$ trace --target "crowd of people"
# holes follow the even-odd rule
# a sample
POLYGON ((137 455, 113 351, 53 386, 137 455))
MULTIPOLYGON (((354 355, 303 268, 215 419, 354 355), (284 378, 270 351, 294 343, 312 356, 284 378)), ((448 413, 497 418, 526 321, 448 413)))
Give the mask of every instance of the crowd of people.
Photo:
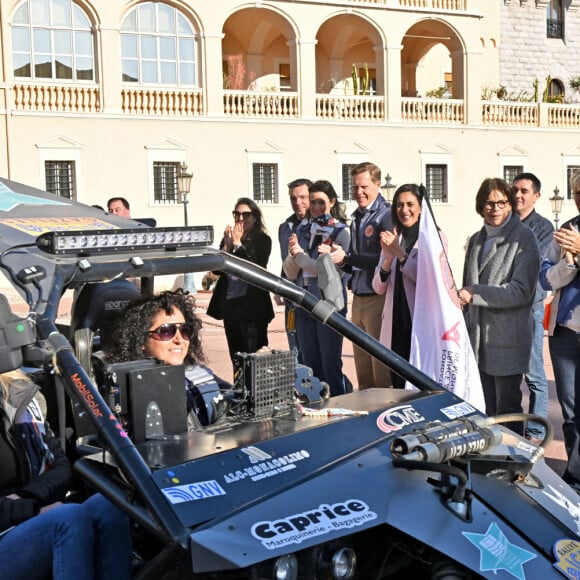
MULTIPOLYGON (((555 232, 551 222, 536 212, 535 204, 541 195, 541 181, 532 172, 518 174, 511 184, 500 178, 484 178, 475 196, 475 211, 483 219, 482 228, 470 237, 466 249, 462 286, 457 292, 481 380, 487 415, 529 413, 548 418, 548 386, 543 357, 546 296, 553 297, 547 329, 558 395, 562 409, 566 447, 569 460, 564 478, 572 484, 580 484, 580 414, 575 411, 575 394, 580 391, 580 276, 580 215, 567 222, 555 232), (527 405, 524 401, 523 385, 527 386, 527 405)), ((389 204, 380 193, 381 170, 368 161, 351 169, 352 193, 358 207, 348 219, 331 183, 324 180, 297 179, 287 185, 293 212, 277 229, 284 277, 320 297, 316 263, 321 254, 329 254, 343 284, 344 293, 352 292, 352 310, 342 309, 340 313, 409 361, 415 297, 417 290, 417 266, 422 202, 427 193, 422 185, 411 183, 400 186, 389 204)), ((348 384, 342 372, 342 343, 335 333, 290 304, 285 305, 285 319, 289 345, 300 362, 312 368, 315 375, 329 384, 332 396, 344 393, 348 384)), ((405 387, 405 380, 353 345, 357 389, 375 387, 405 387)), ((545 435, 541 422, 512 421, 507 426, 538 444, 545 435)), ((572 176, 570 187, 580 213, 580 173, 572 176)), ((238 246, 229 242, 231 229, 228 225, 220 248, 235 254, 238 246)), ((254 352, 267 345, 267 320, 262 341, 256 344, 254 352)), ((446 251, 447 237, 440 230, 439 236, 446 251)), ((248 220, 237 212, 234 220, 248 220)))
MULTIPOLYGON (((543 357, 545 323, 564 424, 565 443, 570 462, 565 477, 580 484, 580 414, 575 412, 575 393, 580 389, 579 306, 580 215, 565 223, 555 233, 551 222, 534 210, 541 193, 541 182, 532 172, 518 174, 511 184, 499 178, 484 178, 475 196, 475 211, 483 220, 482 228, 470 237, 466 249, 462 287, 457 291, 480 376, 488 415, 528 412, 548 418, 548 386, 543 357), (546 296, 551 295, 551 311, 545 314, 546 296), (528 400, 525 406, 522 386, 527 385, 528 400)), ((283 277, 323 298, 318 284, 317 259, 327 253, 342 280, 344 303, 341 314, 408 361, 410 357, 414 305, 417 288, 417 267, 422 203, 427 194, 423 186, 411 183, 398 187, 390 204, 381 195, 381 169, 373 163, 363 162, 351 169, 352 195, 358 207, 348 217, 330 181, 298 178, 287 185, 293 213, 277 227, 283 277), (347 312, 347 291, 352 293, 351 311, 347 312)), ((268 347, 268 326, 274 316, 270 295, 230 275, 220 275, 206 313, 223 322, 230 358, 237 352, 255 353, 268 347)), ((329 385, 331 396, 348 392, 353 385, 343 373, 341 336, 292 304, 285 303, 285 322, 289 347, 296 353, 297 361, 311 368, 314 375, 329 385)), ((266 267, 273 249, 260 207, 250 198, 239 198, 234 205, 232 224, 225 227, 219 249, 266 267)), ((355 345, 353 349, 357 390, 375 387, 404 387, 406 381, 355 345)), ((541 423, 512 422, 508 426, 538 444, 545 434, 541 423)), ((107 205, 110 212, 128 216, 129 205, 124 198, 112 198, 107 205)), ((580 173, 573 175, 569 185, 580 213, 580 173)), ((172 343, 187 338, 176 329, 171 336, 172 343)), ((148 328, 161 320, 147 320, 140 323, 148 328)), ((188 364, 200 364, 200 356, 187 359, 188 364)), ((152 348, 142 349, 146 356, 157 356, 152 348)), ((443 231, 438 232, 446 251, 447 239, 443 231)), ((184 316, 183 308, 175 308, 180 318, 184 316)))
MULTIPOLYGON (((484 178, 475 196, 475 211, 483 220, 482 228, 471 236, 466 248, 462 287, 457 291, 481 379, 487 415, 518 414, 524 410, 522 384, 529 389, 529 412, 548 418, 548 387, 543 358, 544 330, 547 330, 568 460, 563 479, 580 490, 580 413, 576 395, 580 393, 580 171, 571 176, 570 187, 579 214, 554 231, 550 221, 536 213, 534 205, 541 195, 541 181, 532 173, 520 173, 511 184, 499 178, 484 178), (552 298, 548 312, 544 312, 548 292, 552 298)), ((398 187, 390 204, 380 194, 381 170, 368 161, 355 166, 351 172, 353 197, 358 206, 349 219, 330 181, 299 178, 288 185, 292 213, 277 229, 284 277, 322 298, 317 269, 318 258, 328 255, 342 282, 342 316, 350 316, 354 323, 408 361, 410 357, 414 306, 417 293, 417 265, 421 250, 419 230, 427 191, 413 182, 398 187), (352 292, 352 309, 347 313, 347 292, 352 292)), ((131 539, 127 517, 98 493, 81 502, 65 500, 72 470, 62 449, 45 425, 36 385, 19 370, 0 375, 0 454, 3 468, 0 483, 0 577, 17 565, 19 577, 42 578, 52 573, 56 578, 125 578, 131 575, 131 539), (29 440, 29 445, 14 444, 14 437, 29 440)), ((117 318, 104 348, 110 362, 123 362, 152 357, 170 365, 183 365, 189 429, 201 428, 213 419, 198 386, 210 382, 226 392, 232 386, 206 367, 194 297, 180 289, 136 300, 117 318)), ((270 294, 234 276, 217 272, 219 277, 206 313, 223 322, 230 358, 239 352, 256 353, 268 347, 268 325, 275 316, 270 294)), ((298 361, 312 368, 314 375, 329 385, 331 397, 348 392, 352 385, 342 370, 342 337, 291 304, 285 304, 285 319, 290 349, 295 350, 298 361)), ((240 197, 233 206, 232 222, 225 227, 219 249, 266 268, 273 248, 260 207, 250 198, 240 197)), ((405 381, 358 347, 353 348, 357 388, 404 388, 405 381)), ((508 426, 536 443, 544 436, 542 424, 513 421, 508 426)), ((130 218, 129 203, 123 198, 111 198, 107 211, 130 218)), ((448 241, 444 233, 439 232, 444 247, 448 241)))

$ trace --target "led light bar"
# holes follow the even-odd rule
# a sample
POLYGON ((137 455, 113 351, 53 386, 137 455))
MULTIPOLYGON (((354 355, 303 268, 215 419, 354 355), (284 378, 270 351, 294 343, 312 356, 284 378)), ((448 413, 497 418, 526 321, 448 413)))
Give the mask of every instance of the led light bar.
POLYGON ((56 231, 44 233, 36 239, 36 246, 49 254, 70 254, 83 256, 132 252, 140 250, 159 249, 171 250, 190 247, 205 247, 213 244, 213 226, 192 226, 184 227, 118 229, 75 231, 56 231))

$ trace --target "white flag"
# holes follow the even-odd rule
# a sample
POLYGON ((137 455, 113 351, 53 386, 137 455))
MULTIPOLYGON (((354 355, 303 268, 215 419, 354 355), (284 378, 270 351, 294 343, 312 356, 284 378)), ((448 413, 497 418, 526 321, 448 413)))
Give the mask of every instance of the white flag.
POLYGON ((445 252, 428 204, 423 199, 418 242, 418 255, 416 292, 412 328, 410 362, 445 388, 462 398, 479 410, 485 412, 485 404, 479 372, 470 341, 454 282, 445 252))

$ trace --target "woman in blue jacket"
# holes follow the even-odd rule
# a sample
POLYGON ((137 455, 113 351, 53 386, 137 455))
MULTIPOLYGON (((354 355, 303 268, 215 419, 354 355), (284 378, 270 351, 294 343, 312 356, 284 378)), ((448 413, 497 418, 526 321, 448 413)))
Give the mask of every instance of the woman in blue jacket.
MULTIPOLYGON (((289 241, 289 253, 283 264, 283 268, 287 277, 316 296, 321 298, 321 292, 318 284, 316 260, 322 253, 329 253, 332 257, 338 246, 346 252, 350 242, 350 234, 345 222, 345 217, 332 184, 321 179, 310 186, 310 221, 305 225, 299 226, 297 232, 291 235, 289 241)), ((342 337, 333 330, 317 321, 301 309, 296 309, 296 330, 301 348, 303 363, 312 369, 314 375, 329 384, 331 395, 344 394, 347 389, 345 378, 342 372, 342 337)), ((342 276, 344 305, 341 314, 346 315, 347 308, 345 274, 337 267, 337 272, 342 276)))

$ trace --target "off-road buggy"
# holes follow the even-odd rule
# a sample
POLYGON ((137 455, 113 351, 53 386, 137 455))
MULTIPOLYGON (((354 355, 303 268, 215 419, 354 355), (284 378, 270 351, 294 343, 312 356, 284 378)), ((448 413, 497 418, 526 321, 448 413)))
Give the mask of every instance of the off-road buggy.
POLYGON ((501 425, 505 418, 489 418, 444 388, 340 316, 332 300, 320 300, 295 285, 256 266, 211 248, 213 228, 152 228, 0 178, 0 268, 30 307, 26 317, 13 313, 5 300, 0 302, 0 372, 25 365, 34 378, 38 367, 50 407, 58 409, 52 422, 65 444, 72 445, 77 474, 88 489, 100 491, 123 509, 135 523, 140 578, 348 579, 353 578, 514 578, 525 580, 580 576, 580 498, 544 461, 543 452, 553 433, 549 424, 545 443, 537 447, 501 425), (142 294, 152 293, 154 277, 188 272, 227 272, 289 300, 376 357, 417 387, 418 391, 377 388, 326 399, 321 394, 320 382, 301 367, 289 351, 240 356, 234 390, 223 394, 209 388, 202 393, 214 418, 208 426, 185 433, 182 427, 183 374, 163 365, 138 361, 117 367, 94 362, 101 319, 133 298, 136 280, 142 294), (58 303, 66 290, 77 292, 70 325, 57 324, 58 303))

